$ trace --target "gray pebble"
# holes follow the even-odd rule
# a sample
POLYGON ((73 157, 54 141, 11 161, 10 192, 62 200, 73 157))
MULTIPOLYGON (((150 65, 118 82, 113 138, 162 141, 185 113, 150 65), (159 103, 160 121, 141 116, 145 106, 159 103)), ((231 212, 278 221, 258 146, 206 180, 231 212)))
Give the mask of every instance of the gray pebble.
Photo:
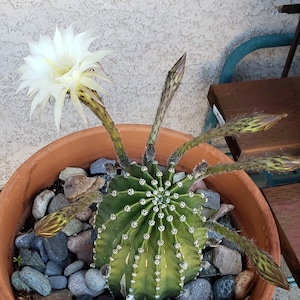
POLYGON ((21 265, 24 266, 29 266, 41 272, 44 272, 45 268, 45 265, 37 251, 29 250, 30 249, 21 248, 19 252, 20 258, 21 256, 22 261, 21 265))
POLYGON ((45 215, 48 205, 50 201, 55 195, 55 194, 53 191, 49 190, 45 190, 38 194, 34 200, 32 210, 32 214, 36 219, 40 219, 45 215))
POLYGON ((70 251, 74 253, 77 253, 87 245, 90 243, 91 243, 91 230, 87 230, 77 234, 79 235, 69 237, 68 240, 67 246, 70 251))
POLYGON ((60 193, 55 196, 49 204, 48 208, 48 212, 49 214, 55 211, 56 211, 61 208, 69 205, 70 204, 66 197, 65 198, 64 194, 60 193))
POLYGON ((85 265, 83 261, 77 260, 70 264, 65 268, 64 273, 65 276, 69 276, 74 273, 82 269, 84 266, 85 265))
POLYGON ((61 231, 65 233, 68 236, 76 235, 78 233, 82 231, 83 227, 83 225, 81 221, 75 218, 68 222, 67 224, 61 231))
POLYGON ((82 209, 80 212, 76 213, 75 217, 79 220, 83 222, 84 222, 88 221, 91 216, 93 211, 92 210, 90 207, 85 207, 87 208, 82 209))
POLYGON ((66 288, 67 286, 67 282, 68 282, 66 277, 61 275, 59 276, 52 276, 48 277, 48 279, 52 288, 52 289, 56 290, 60 290, 66 288))
POLYGON ((208 280, 201 278, 199 278, 186 284, 184 286, 182 293, 183 294, 177 298, 180 300, 210 300, 212 296, 212 289, 211 285, 208 280))
POLYGON ((63 268, 61 269, 65 269, 67 265, 68 266, 73 260, 73 256, 71 252, 69 252, 68 256, 65 260, 57 262, 57 264, 58 264, 63 268))
POLYGON ((195 192, 201 194, 207 199, 207 202, 203 204, 203 206, 214 210, 219 210, 220 208, 220 194, 214 191, 207 189, 199 189, 195 192))
POLYGON ((213 286, 213 290, 214 300, 229 300, 233 299, 234 289, 235 284, 234 283, 234 277, 230 275, 228 276, 224 276, 216 280, 213 286))
POLYGON ((85 281, 85 276, 86 270, 80 270, 70 276, 68 282, 68 288, 72 293, 75 297, 77 297, 81 295, 85 295, 87 294, 93 296, 91 297, 95 297, 101 294, 101 292, 96 292, 88 288, 85 281))
POLYGON ((104 291, 106 284, 106 280, 101 273, 99 269, 93 268, 92 268, 88 270, 85 275, 85 280, 88 287, 93 291, 102 293, 104 291))
POLYGON ((63 270, 63 269, 60 265, 55 262, 51 261, 48 261, 46 264, 45 273, 44 271, 45 275, 50 276, 57 276, 62 274, 63 270))
POLYGON ((218 246, 214 248, 213 264, 217 267, 222 275, 226 275, 230 274, 234 275, 239 274, 242 270, 242 257, 240 253, 238 251, 230 249, 222 245, 218 245, 218 246))
POLYGON ((49 281, 47 277, 45 277, 42 273, 37 270, 27 266, 25 266, 19 273, 20 279, 26 283, 27 285, 38 293, 43 296, 48 296, 51 292, 51 286, 49 281))
POLYGON ((28 292, 32 289, 22 281, 19 275, 19 271, 16 271, 12 273, 11 278, 11 282, 14 288, 18 291, 26 291, 28 292))
POLYGON ((178 172, 174 174, 173 179, 173 184, 178 182, 185 178, 186 175, 185 172, 178 172))
POLYGON ((44 246, 43 239, 37 236, 32 240, 31 245, 31 249, 37 251, 38 251, 39 254, 44 263, 46 263, 49 259, 48 255, 47 254, 44 246))
POLYGON ((116 162, 115 160, 110 160, 105 158, 101 158, 97 160, 90 165, 90 172, 92 175, 99 174, 107 174, 105 165, 107 164, 111 164, 111 165, 115 166, 116 162))
POLYGON ((30 249, 31 245, 31 243, 35 237, 35 235, 33 231, 32 232, 23 234, 17 237, 16 237, 15 241, 15 245, 18 249, 23 248, 25 248, 30 249))
POLYGON ((55 262, 61 262, 67 259, 69 255, 69 253, 67 247, 67 237, 64 233, 60 231, 54 236, 50 238, 44 238, 43 240, 45 248, 50 260, 54 261, 55 262))

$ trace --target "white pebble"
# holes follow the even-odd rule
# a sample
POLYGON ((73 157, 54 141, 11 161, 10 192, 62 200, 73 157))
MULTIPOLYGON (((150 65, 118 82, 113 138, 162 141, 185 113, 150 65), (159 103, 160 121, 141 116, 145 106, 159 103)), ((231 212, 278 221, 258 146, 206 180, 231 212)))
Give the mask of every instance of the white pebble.
POLYGON ((77 297, 81 295, 86 295, 84 294, 91 295, 92 297, 96 297, 98 296, 103 292, 99 291, 95 292, 94 290, 89 289, 85 281, 85 275, 86 271, 84 270, 80 270, 82 271, 77 271, 77 272, 70 275, 68 282, 68 288, 75 297, 77 297))
POLYGON ((55 195, 55 194, 53 191, 49 190, 45 190, 38 194, 34 200, 33 206, 32 209, 32 214, 36 219, 40 219, 45 215, 48 205, 51 200, 55 195))
POLYGON ((71 167, 67 167, 62 171, 60 172, 59 177, 60 180, 65 181, 70 177, 77 175, 88 175, 86 171, 85 170, 81 168, 71 167))

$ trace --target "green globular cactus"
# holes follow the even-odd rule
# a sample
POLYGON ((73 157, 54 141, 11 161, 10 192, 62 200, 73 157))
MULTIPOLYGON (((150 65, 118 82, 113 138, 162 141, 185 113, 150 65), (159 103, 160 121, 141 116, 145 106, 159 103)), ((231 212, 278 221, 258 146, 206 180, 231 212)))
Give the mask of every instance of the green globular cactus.
POLYGON ((174 165, 170 165, 163 173, 158 167, 158 163, 154 161, 147 166, 139 166, 135 162, 125 169, 124 175, 117 176, 111 181, 109 191, 103 202, 99 203, 95 223, 97 234, 94 250, 95 250, 94 261, 96 267, 100 268, 104 265, 110 265, 108 280, 109 287, 115 296, 124 296, 133 295, 135 299, 161 299, 177 296, 185 283, 195 278, 199 274, 202 258, 202 250, 205 246, 207 237, 205 225, 205 221, 201 215, 202 206, 207 199, 199 194, 195 194, 189 190, 196 178, 191 175, 186 176, 183 180, 173 183, 173 177, 175 172, 174 165))
MULTIPOLYGON (((288 115, 256 114, 226 123, 224 126, 212 129, 200 136, 192 139, 180 147, 171 154, 166 168, 163 172, 155 160, 155 141, 166 109, 182 78, 186 56, 183 55, 168 74, 158 111, 147 143, 142 165, 129 161, 117 129, 96 92, 88 89, 81 91, 79 97, 99 118, 107 130, 114 144, 119 164, 124 167, 124 174, 115 176, 110 182, 108 190, 99 203, 95 220, 95 229, 97 234, 94 250, 94 266, 107 269, 108 287, 116 297, 128 297, 128 299, 163 299, 178 296, 186 282, 193 280, 200 273, 203 249, 207 243, 207 230, 213 230, 236 243, 250 258, 261 276, 269 282, 287 289, 289 286, 282 272, 272 258, 246 239, 214 222, 205 220, 200 213, 206 200, 202 194, 193 193, 190 189, 194 182, 221 172, 229 172, 243 169, 266 170, 282 172, 291 171, 300 167, 300 158, 285 156, 269 157, 243 162, 210 166, 204 161, 200 162, 191 174, 186 175, 181 181, 173 182, 176 165, 182 156, 190 149, 207 140, 226 135, 238 135, 267 130, 288 115)), ((53 213, 38 222, 35 231, 38 235, 49 237, 57 233, 82 207, 87 206, 99 196, 95 193, 81 198, 77 203, 53 213)), ((203 158, 199 152, 199 162, 203 158)))

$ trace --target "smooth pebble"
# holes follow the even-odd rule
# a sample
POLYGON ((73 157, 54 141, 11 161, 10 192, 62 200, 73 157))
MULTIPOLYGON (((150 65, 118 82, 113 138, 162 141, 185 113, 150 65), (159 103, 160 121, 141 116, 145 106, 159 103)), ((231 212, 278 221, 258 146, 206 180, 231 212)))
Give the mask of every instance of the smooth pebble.
POLYGON ((31 245, 31 249, 38 251, 39 254, 44 263, 46 263, 49 259, 49 258, 46 251, 44 246, 43 239, 37 236, 32 240, 31 245))
POLYGON ((11 276, 11 282, 14 288, 18 291, 26 291, 28 292, 32 289, 22 280, 21 279, 19 275, 19 271, 14 271, 11 276))
POLYGON ((202 278, 198 278, 198 279, 192 281, 184 285, 183 292, 182 290, 182 295, 177 298, 180 300, 210 300, 212 295, 212 289, 211 285, 208 280, 202 278))
POLYGON ((255 277, 253 272, 249 270, 244 270, 235 277, 235 286, 234 293, 235 299, 239 300, 240 299, 244 299, 247 294, 252 286, 254 278, 255 277))
POLYGON ((42 273, 35 269, 28 266, 25 266, 19 273, 20 279, 26 283, 24 284, 26 284, 38 293, 43 296, 48 296, 51 292, 51 286, 49 281, 47 277, 45 277, 42 273))
POLYGON ((92 268, 88 270, 85 275, 85 280, 88 287, 92 290, 96 292, 100 292, 102 293, 104 291, 106 283, 106 280, 100 272, 100 270, 95 268, 92 268))
POLYGON ((15 241, 15 245, 18 249, 23 248, 25 248, 30 249, 31 245, 31 243, 35 237, 34 231, 29 232, 31 233, 26 233, 21 235, 17 237, 16 237, 15 241))
POLYGON ((82 248, 76 253, 78 261, 79 260, 80 260, 84 261, 86 265, 88 265, 92 264, 94 260, 93 258, 94 254, 93 253, 94 245, 93 243, 89 243, 82 248))
POLYGON ((88 221, 91 216, 93 211, 92 210, 90 207, 87 207, 83 209, 79 212, 75 214, 75 217, 79 220, 83 222, 84 222, 88 221))
POLYGON ((65 169, 60 172, 59 177, 60 180, 65 181, 70 177, 77 175, 83 175, 87 176, 88 175, 86 171, 84 169, 75 167, 66 167, 65 169))
POLYGON ((75 218, 68 222, 67 224, 61 231, 65 233, 68 237, 69 236, 75 235, 82 231, 83 227, 83 225, 81 221, 75 218))
POLYGON ((90 172, 92 175, 99 174, 107 174, 106 165, 110 164, 114 166, 115 166, 116 162, 115 160, 111 160, 104 158, 99 158, 99 159, 93 162, 90 166, 90 172))
POLYGON ((84 262, 80 260, 77 260, 67 266, 64 270, 64 274, 65 276, 69 276, 74 273, 80 270, 84 267, 85 263, 84 262))
POLYGON ((87 245, 87 244, 92 243, 91 236, 91 229, 84 231, 75 236, 72 236, 68 238, 67 245, 68 248, 71 252, 76 253, 78 252, 87 245))
POLYGON ((49 214, 54 212, 61 208, 69 205, 70 204, 66 197, 61 193, 60 193, 56 195, 49 204, 48 208, 48 212, 49 214))
POLYGON ((185 172, 178 172, 174 174, 173 179, 173 184, 176 183, 185 178, 186 175, 185 172))
POLYGON ((68 281, 68 287, 69 289, 75 297, 79 297, 78 296, 87 294, 93 296, 91 297, 95 297, 101 294, 103 292, 96 292, 88 288, 85 281, 85 276, 86 270, 80 270, 75 273, 71 274, 68 281))
POLYGON ((207 199, 207 202, 203 204, 203 206, 214 210, 219 210, 220 208, 221 201, 220 198, 220 194, 211 190, 207 189, 199 189, 195 192, 201 194, 207 199))
POLYGON ((41 219, 45 214, 47 210, 48 205, 50 201, 55 195, 55 194, 53 191, 49 190, 45 190, 38 194, 34 200, 32 210, 32 214, 35 219, 41 219))
POLYGON ((63 273, 63 269, 60 265, 55 262, 51 261, 48 261, 46 264, 45 273, 44 271, 45 275, 50 276, 54 276, 61 275, 63 273))
POLYGON ((52 276, 48 277, 48 279, 52 288, 52 289, 56 290, 60 290, 66 288, 67 286, 67 282, 68 282, 66 277, 61 275, 56 275, 58 276, 52 276))
POLYGON ((67 259, 69 254, 67 247, 67 241, 68 241, 67 237, 64 233, 60 231, 54 236, 50 238, 44 238, 43 242, 47 253, 49 257, 49 259, 55 262, 61 262, 67 259))
POLYGON ((213 292, 214 300, 229 300, 233 299, 234 289, 234 276, 228 275, 217 279, 213 285, 213 292))
POLYGON ((21 248, 19 252, 22 262, 21 265, 24 266, 29 266, 41 272, 44 272, 45 268, 45 264, 42 260, 40 256, 37 251, 29 250, 30 249, 21 248))

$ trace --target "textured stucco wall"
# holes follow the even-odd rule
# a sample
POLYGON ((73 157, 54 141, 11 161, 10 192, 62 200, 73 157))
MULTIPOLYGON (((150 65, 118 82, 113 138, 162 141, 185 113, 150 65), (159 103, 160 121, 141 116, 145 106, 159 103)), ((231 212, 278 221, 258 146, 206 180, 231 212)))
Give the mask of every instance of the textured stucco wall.
MULTIPOLYGON (((209 0, 162 0, 158 1, 142 0, 26 0, 0 0, 0 65, 1 96, 0 107, 0 188, 19 165, 29 156, 44 145, 59 137, 84 128, 83 124, 71 105, 66 105, 63 115, 62 129, 58 135, 54 126, 53 109, 49 104, 40 123, 37 112, 30 121, 29 116, 30 105, 25 90, 16 95, 19 75, 16 70, 22 63, 22 58, 28 54, 27 42, 38 39, 40 34, 53 34, 56 25, 65 27, 72 23, 78 32, 92 27, 96 36, 100 36, 93 45, 94 49, 102 48, 114 50, 102 63, 115 84, 106 86, 110 94, 104 97, 106 105, 117 123, 140 123, 151 124, 160 96, 162 86, 167 72, 174 62, 186 51, 187 55, 186 72, 182 83, 168 111, 164 126, 194 134, 200 133, 208 106, 206 96, 210 84, 217 82, 220 71, 227 55, 238 45, 249 38, 264 34, 294 31, 298 17, 275 13, 274 1, 242 0, 229 0, 225 1, 209 0)), ((253 54, 240 66, 240 73, 246 73, 247 79, 258 76, 265 77, 279 77, 288 48, 253 54), (273 59, 267 59, 271 53, 273 59)), ((87 111, 91 126, 99 124, 97 119, 87 111)))

